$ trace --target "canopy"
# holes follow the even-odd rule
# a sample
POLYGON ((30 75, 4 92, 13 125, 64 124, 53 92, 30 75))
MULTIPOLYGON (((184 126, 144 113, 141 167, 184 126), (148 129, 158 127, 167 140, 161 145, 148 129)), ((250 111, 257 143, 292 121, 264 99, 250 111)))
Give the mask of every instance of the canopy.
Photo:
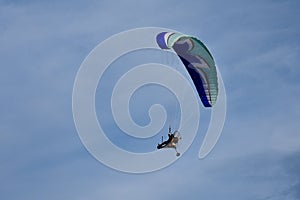
POLYGON ((215 103, 217 99, 218 92, 218 88, 217 73, 215 63, 213 58, 211 54, 205 45, 198 39, 192 36, 186 35, 180 33, 168 32, 162 32, 157 35, 156 39, 157 43, 161 49, 173 49, 179 57, 184 65, 190 76, 195 86, 200 98, 202 102, 205 107, 212 107, 215 103))

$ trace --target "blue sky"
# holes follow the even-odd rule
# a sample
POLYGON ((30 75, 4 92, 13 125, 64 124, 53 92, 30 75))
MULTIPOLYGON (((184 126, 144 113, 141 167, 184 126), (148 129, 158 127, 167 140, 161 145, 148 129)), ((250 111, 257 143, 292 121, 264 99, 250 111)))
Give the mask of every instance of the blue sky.
POLYGON ((299 111, 300 69, 296 61, 300 56, 299 2, 295 0, 280 1, 275 0, 255 1, 159 1, 131 1, 127 2, 105 1, 0 1, 0 88, 1 92, 0 107, 0 139, 0 199, 93 199, 202 199, 275 200, 284 199, 291 200, 300 199, 300 156, 299 111), (196 139, 189 150, 174 164, 157 172, 137 175, 119 172, 102 165, 89 154, 81 142, 76 131, 72 115, 72 90, 76 74, 83 60, 96 45, 113 34, 133 28, 149 26, 163 27, 177 30, 201 38, 209 48, 214 56, 223 78, 227 94, 227 117, 221 138, 212 152, 203 160, 199 160, 197 156, 204 132, 200 130, 196 139))

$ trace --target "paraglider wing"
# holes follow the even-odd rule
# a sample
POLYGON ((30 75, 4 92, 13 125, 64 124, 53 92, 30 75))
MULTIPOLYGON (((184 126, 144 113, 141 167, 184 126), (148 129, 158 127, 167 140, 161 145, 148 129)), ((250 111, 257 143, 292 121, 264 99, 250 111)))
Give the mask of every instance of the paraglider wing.
POLYGON ((165 49, 173 49, 176 53, 184 65, 190 76, 196 88, 200 98, 202 102, 205 107, 212 107, 215 103, 217 99, 218 91, 217 73, 214 60, 211 54, 208 50, 206 46, 197 38, 179 33, 166 32, 162 32, 157 35, 156 40, 160 48, 165 49))

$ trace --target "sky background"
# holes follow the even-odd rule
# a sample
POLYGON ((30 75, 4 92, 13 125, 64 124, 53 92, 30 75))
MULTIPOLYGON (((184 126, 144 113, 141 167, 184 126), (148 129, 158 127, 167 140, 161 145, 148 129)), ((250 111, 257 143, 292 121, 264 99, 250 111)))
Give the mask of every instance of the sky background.
POLYGON ((300 55, 299 1, 295 0, 209 1, 121 1, 9 1, 1 0, 0 5, 0 130, 0 200, 32 199, 71 199, 75 200, 88 199, 194 199, 273 200, 300 200, 300 195, 300 104, 300 68, 297 62, 300 55), (72 90, 76 74, 83 60, 96 45, 112 35, 129 29, 150 26, 168 28, 199 37, 210 49, 220 70, 225 85, 227 97, 227 117, 221 138, 211 153, 203 160, 198 160, 198 153, 205 131, 200 130, 196 139, 189 150, 172 165, 156 172, 144 174, 131 174, 119 172, 104 166, 89 154, 79 139, 72 117, 72 90))

